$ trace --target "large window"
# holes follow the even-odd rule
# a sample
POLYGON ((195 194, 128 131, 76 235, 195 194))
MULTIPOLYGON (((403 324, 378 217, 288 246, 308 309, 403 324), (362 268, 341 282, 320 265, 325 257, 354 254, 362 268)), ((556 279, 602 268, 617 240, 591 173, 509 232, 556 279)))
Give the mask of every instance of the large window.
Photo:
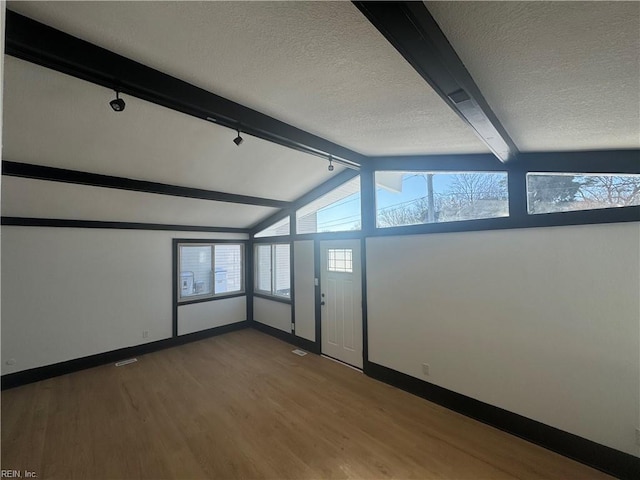
POLYGON ((509 216, 507 172, 429 172, 381 171, 375 173, 376 187, 376 209, 377 227, 382 228, 430 223, 458 221, 509 216))
POLYGON ((640 205, 640 174, 596 174, 574 173, 527 173, 527 187, 528 213, 533 214, 622 207, 640 205))
POLYGON ((357 176, 328 193, 296 211, 297 234, 361 230, 360 177, 357 176))
POLYGON ((243 256, 244 250, 243 244, 223 243, 206 243, 184 243, 178 244, 179 262, 179 274, 178 283, 179 301, 187 301, 244 292, 243 266, 244 262, 243 256))
POLYGON ((290 244, 260 244, 255 247, 255 291, 262 294, 275 296, 279 297, 290 298, 291 294, 290 273, 290 244))

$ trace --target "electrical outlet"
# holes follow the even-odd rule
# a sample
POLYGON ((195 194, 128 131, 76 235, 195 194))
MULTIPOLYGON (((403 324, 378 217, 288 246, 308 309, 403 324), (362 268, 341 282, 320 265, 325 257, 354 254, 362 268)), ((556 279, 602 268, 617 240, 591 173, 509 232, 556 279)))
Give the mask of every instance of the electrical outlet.
POLYGON ((11 358, 6 361, 7 366, 8 365, 12 365, 10 366, 16 365, 16 359, 12 358, 11 358))
POLYGON ((429 376, 430 374, 430 366, 427 364, 422 364, 422 371, 425 376, 429 376))
POLYGON ((142 332, 142 338, 148 338, 148 336, 149 332, 146 330, 142 332))
POLYGON ((639 447, 640 445, 640 428, 636 428, 636 443, 639 447))

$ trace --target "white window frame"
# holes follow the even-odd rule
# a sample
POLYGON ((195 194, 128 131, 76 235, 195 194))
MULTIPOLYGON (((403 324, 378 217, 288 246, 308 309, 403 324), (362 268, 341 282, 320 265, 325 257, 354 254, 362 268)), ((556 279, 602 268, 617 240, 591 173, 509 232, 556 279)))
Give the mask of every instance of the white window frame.
POLYGON ((205 241, 201 242, 177 242, 177 274, 176 283, 178 304, 184 304, 211 299, 216 299, 241 295, 246 294, 245 277, 245 265, 246 260, 245 251, 245 244, 240 242, 210 242, 205 241), (211 270, 213 273, 211 288, 211 292, 198 295, 191 295, 184 297, 181 296, 182 266, 182 247, 212 247, 211 258, 211 270), (240 246, 240 272, 241 276, 240 281, 241 289, 229 292, 215 293, 215 246, 240 246))

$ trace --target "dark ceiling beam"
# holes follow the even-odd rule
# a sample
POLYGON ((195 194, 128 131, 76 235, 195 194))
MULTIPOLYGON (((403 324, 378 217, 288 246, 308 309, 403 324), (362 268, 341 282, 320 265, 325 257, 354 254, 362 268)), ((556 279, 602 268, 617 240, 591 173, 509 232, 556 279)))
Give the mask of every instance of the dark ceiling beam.
POLYGON ((6 32, 5 53, 10 55, 111 89, 205 120, 306 153, 327 158, 331 156, 336 162, 352 168, 357 168, 366 160, 365 156, 252 109, 239 104, 132 60, 11 11, 6 10, 6 32))
POLYGON ((2 216, 0 219, 0 224, 4 226, 54 227, 59 228, 85 228, 108 229, 131 230, 174 231, 197 232, 230 233, 249 234, 250 230, 243 228, 183 225, 167 224, 157 224, 126 222, 106 221, 63 219, 48 218, 16 217, 2 216))
POLYGON ((92 186, 173 196, 231 203, 277 208, 281 209, 290 207, 292 202, 208 190, 126 178, 38 165, 13 162, 4 160, 2 164, 2 175, 92 186))
POLYGON ((518 154, 518 149, 486 101, 466 68, 423 2, 395 2, 353 1, 355 5, 458 115, 471 126, 479 137, 502 162, 512 161, 518 154))
POLYGON ((504 171, 587 173, 603 173, 636 174, 640 173, 640 149, 618 149, 614 150, 525 152, 519 153, 517 162, 502 163, 492 154, 455 154, 433 155, 371 156, 367 167, 374 170, 421 171, 504 171))

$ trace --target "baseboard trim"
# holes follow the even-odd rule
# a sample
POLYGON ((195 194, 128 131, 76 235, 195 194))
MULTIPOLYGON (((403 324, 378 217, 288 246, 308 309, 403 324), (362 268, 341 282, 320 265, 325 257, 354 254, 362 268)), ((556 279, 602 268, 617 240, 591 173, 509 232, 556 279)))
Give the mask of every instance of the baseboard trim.
POLYGON ((640 478, 640 458, 597 443, 472 398, 369 361, 365 361, 364 371, 366 375, 472 418, 519 437, 587 465, 624 480, 640 478))
POLYGON ((124 348, 71 360, 1 376, 1 389, 4 390, 62 375, 118 361, 123 359, 142 355, 160 350, 177 346, 249 327, 249 321, 243 321, 201 331, 148 343, 124 348))
POLYGON ((314 342, 303 338, 256 321, 250 322, 250 327, 255 329, 303 349, 312 353, 319 354, 321 353, 319 346, 314 342))

